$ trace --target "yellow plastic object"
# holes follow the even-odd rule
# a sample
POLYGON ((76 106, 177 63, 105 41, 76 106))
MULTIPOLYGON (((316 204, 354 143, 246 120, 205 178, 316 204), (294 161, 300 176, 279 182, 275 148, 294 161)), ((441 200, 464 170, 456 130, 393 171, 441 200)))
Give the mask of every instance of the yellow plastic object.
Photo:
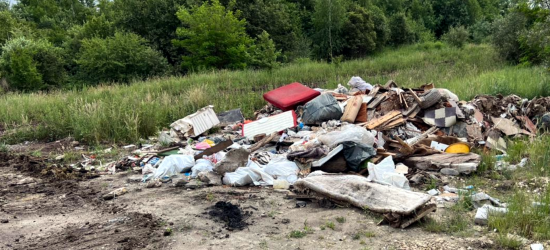
POLYGON ((459 143, 455 143, 450 145, 445 151, 447 153, 459 154, 463 154, 470 153, 470 145, 466 143, 460 142, 459 143))
POLYGON ((212 147, 216 145, 215 142, 212 141, 208 139, 206 139, 202 142, 205 142, 212 147))

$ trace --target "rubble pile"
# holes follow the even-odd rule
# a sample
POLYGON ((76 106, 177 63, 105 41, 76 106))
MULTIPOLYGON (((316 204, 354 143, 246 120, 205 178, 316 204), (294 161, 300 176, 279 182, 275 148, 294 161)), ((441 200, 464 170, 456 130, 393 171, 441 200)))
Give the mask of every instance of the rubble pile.
MULTIPOLYGON (((429 84, 414 88, 401 88, 393 81, 375 87, 356 76, 348 82, 349 89, 341 85, 335 90, 311 89, 299 83, 292 83, 264 94, 267 105, 255 113, 254 119, 246 121, 239 108, 216 115, 212 106, 208 106, 171 124, 170 131, 161 132, 156 146, 143 147, 121 161, 107 164, 106 169, 114 173, 131 167, 142 170, 144 182, 154 182, 156 186, 169 182, 193 184, 191 179, 200 179, 201 185, 260 186, 272 186, 276 189, 288 189, 292 187, 304 193, 314 194, 384 214, 385 221, 395 227, 405 227, 435 209, 428 194, 409 191, 411 186, 421 185, 439 177, 465 175, 475 172, 481 161, 481 156, 473 152, 472 148, 488 148, 506 153, 506 137, 535 136, 538 132, 550 128, 550 97, 529 100, 513 95, 504 97, 480 95, 469 101, 462 101, 452 92, 429 84), (163 150, 154 150, 161 144, 174 146, 163 150), (390 195, 392 199, 375 199, 390 195)), ((455 194, 446 191, 440 198, 453 199, 455 194)), ((439 195, 440 191, 434 190, 432 195, 439 195)))

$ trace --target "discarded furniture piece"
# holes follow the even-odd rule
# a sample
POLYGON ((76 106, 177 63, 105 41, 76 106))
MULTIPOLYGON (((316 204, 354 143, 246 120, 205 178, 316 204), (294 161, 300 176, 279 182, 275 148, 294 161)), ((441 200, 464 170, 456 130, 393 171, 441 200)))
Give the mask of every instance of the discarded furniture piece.
POLYGON ((181 134, 185 137, 194 137, 199 135, 205 132, 216 125, 220 123, 218 118, 213 109, 214 106, 211 105, 206 107, 202 108, 195 113, 187 116, 183 118, 172 123, 170 126, 177 134, 181 134))
POLYGON ((296 82, 270 91, 264 94, 263 98, 274 106, 284 111, 293 110, 297 106, 305 103, 320 95, 320 92, 314 90, 310 88, 299 83, 296 82))
POLYGON ((391 226, 404 228, 427 214, 426 207, 429 207, 428 211, 435 211, 435 206, 426 205, 432 197, 427 194, 414 192, 395 187, 369 182, 364 176, 350 175, 317 175, 298 180, 294 183, 294 187, 301 192, 310 193, 337 201, 347 203, 362 209, 366 208, 374 212, 386 214, 385 219, 391 226))
POLYGON ((250 139, 253 139, 255 135, 262 134, 272 134, 270 133, 281 131, 285 129, 297 126, 297 122, 296 113, 293 111, 288 111, 283 113, 276 115, 268 117, 252 122, 243 125, 242 131, 242 135, 250 139))
POLYGON ((473 153, 463 154, 450 154, 445 153, 441 154, 435 154, 424 156, 415 156, 407 158, 403 161, 405 165, 423 170, 433 170, 438 171, 444 168, 449 168, 454 169, 461 173, 468 174, 475 171, 479 165, 481 161, 481 156, 473 153))

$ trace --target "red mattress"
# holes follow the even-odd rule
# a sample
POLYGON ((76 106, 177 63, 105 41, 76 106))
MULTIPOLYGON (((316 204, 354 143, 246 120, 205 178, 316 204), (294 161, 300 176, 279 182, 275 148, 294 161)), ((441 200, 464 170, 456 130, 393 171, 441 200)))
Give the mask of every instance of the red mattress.
POLYGON ((320 92, 314 90, 310 88, 299 83, 295 82, 273 90, 268 92, 263 95, 264 99, 276 107, 284 111, 293 110, 297 106, 305 103, 320 95, 320 92))

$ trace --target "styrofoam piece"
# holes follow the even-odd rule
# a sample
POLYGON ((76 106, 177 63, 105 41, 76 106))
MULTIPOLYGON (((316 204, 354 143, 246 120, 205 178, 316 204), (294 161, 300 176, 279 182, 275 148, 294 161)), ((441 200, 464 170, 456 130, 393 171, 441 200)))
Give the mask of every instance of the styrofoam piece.
POLYGON ((324 157, 312 163, 312 167, 319 167, 323 165, 328 161, 334 157, 336 155, 343 150, 343 146, 344 145, 340 144, 332 150, 324 157))
POLYGON ((295 111, 289 111, 276 115, 268 117, 252 122, 243 125, 242 135, 252 140, 254 136, 260 134, 264 134, 268 135, 274 132, 281 131, 288 128, 295 127, 297 124, 297 117, 295 111))
POLYGON ((170 125, 171 128, 184 134, 187 136, 197 136, 205 132, 216 125, 220 123, 218 118, 213 109, 214 106, 210 105, 200 109, 196 112, 181 119, 176 121, 170 125))

